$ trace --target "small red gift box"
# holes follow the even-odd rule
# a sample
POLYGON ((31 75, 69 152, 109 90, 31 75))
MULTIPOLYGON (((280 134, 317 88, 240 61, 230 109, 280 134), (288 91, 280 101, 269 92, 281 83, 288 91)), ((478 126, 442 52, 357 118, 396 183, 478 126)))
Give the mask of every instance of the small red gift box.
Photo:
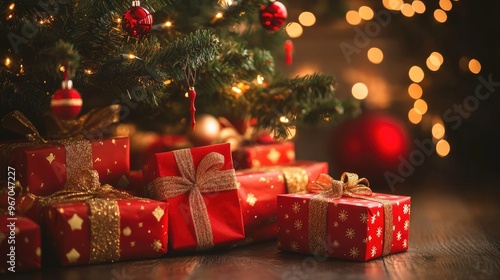
MULTIPOLYGON (((24 143, 10 144, 11 147, 20 146, 11 150, 6 159, 6 164, 11 168, 8 170, 14 170, 15 178, 25 188, 31 193, 40 196, 46 196, 64 188, 67 179, 71 176, 78 176, 78 171, 89 168, 96 170, 99 174, 101 183, 114 183, 118 181, 121 176, 129 174, 130 166, 129 137, 120 137, 93 141, 85 140, 61 140, 59 143, 53 142, 47 144, 39 143, 24 143)), ((5 144, 2 149, 9 149, 9 144, 5 144)))
POLYGON ((56 203, 43 208, 43 226, 51 249, 61 265, 66 266, 94 263, 99 263, 138 259, 156 258, 162 256, 167 252, 168 230, 168 204, 164 202, 138 198, 124 199, 92 198, 79 202, 56 203))
POLYGON ((147 196, 158 200, 167 200, 170 206, 169 219, 170 223, 169 240, 169 246, 172 251, 208 250, 216 246, 221 247, 230 245, 244 238, 244 233, 241 210, 237 189, 235 172, 233 168, 229 143, 177 150, 169 152, 155 154, 143 168, 144 179, 147 186, 145 191, 147 196))
POLYGON ((6 261, 0 262, 0 272, 15 272, 39 269, 41 268, 41 234, 39 225, 33 221, 25 217, 17 215, 0 215, 0 224, 2 225, 0 229, 0 252, 6 261))
POLYGON ((327 174, 322 174, 318 180, 308 185, 308 191, 315 188, 319 185, 333 188, 327 191, 324 187, 320 193, 287 194, 278 196, 278 248, 285 251, 298 252, 319 255, 327 255, 334 258, 362 261, 373 259, 389 254, 408 250, 410 217, 410 197, 377 193, 373 193, 362 183, 365 179, 358 180, 357 175, 345 172, 341 181, 332 180, 327 174), (349 177, 348 182, 343 182, 345 177, 349 177))
POLYGON ((277 143, 243 146, 232 152, 235 169, 244 169, 257 167, 272 166, 293 162, 295 159, 295 146, 293 141, 286 141, 277 143))
POLYGON ((248 169, 236 171, 237 180, 239 184, 238 192, 240 197, 245 231, 245 243, 268 240, 276 237, 276 223, 277 203, 276 199, 278 195, 293 192, 303 191, 311 178, 316 178, 322 173, 328 173, 328 163, 302 160, 286 164, 266 168, 248 169))

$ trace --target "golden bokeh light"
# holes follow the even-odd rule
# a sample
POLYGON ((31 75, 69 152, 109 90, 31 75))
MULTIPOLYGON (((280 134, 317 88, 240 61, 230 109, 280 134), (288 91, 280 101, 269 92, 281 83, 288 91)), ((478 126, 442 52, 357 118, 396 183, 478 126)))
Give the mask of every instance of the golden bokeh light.
POLYGON ((434 16, 435 20, 441 23, 442 23, 446 22, 447 18, 447 15, 445 11, 441 9, 436 9, 434 12, 434 16))
POLYGON ((361 6, 358 10, 358 12, 360 16, 363 20, 369 20, 373 19, 374 15, 374 13, 373 11, 370 7, 366 6, 361 6))
POLYGON ((408 118, 411 123, 416 124, 420 123, 422 119, 422 115, 416 112, 417 111, 413 108, 409 110, 408 114, 408 118))
POLYGON ((449 142, 443 139, 440 139, 436 144, 436 150, 437 154, 441 157, 446 157, 449 153, 451 149, 450 146, 449 142))
POLYGON ((383 0, 382 2, 384 7, 389 10, 395 10, 399 11, 404 3, 403 0, 383 0))
POLYGON ((440 123, 436 123, 432 126, 431 133, 432 131, 432 136, 436 139, 441 139, 444 137, 445 133, 445 127, 440 123))
POLYGON ((479 73, 481 69, 481 65, 479 61, 475 59, 471 59, 468 63, 468 67, 469 71, 475 74, 477 74, 479 73))
POLYGON ((452 8, 452 4, 450 0, 440 0, 439 3, 440 8, 444 10, 445 11, 450 11, 452 8))
POLYGON ((300 14, 298 18, 300 24, 307 27, 312 26, 316 23, 316 18, 314 14, 310 12, 305 11, 300 14))
POLYGON ((411 4, 407 3, 404 3, 401 7, 401 12, 404 16, 408 17, 412 17, 415 13, 415 12, 411 4))
POLYGON ((423 115, 427 112, 428 108, 428 106, 426 102, 422 99, 418 99, 414 102, 414 106, 415 112, 421 115, 423 115))
POLYGON ((358 12, 353 10, 351 10, 346 13, 346 20, 349 24, 353 25, 357 25, 361 23, 362 19, 358 12))
POLYGON ((426 64, 428 68, 432 71, 438 71, 444 61, 443 56, 438 52, 434 52, 430 54, 426 61, 426 64))
POLYGON ((425 12, 426 8, 425 3, 419 0, 416 0, 411 3, 412 7, 417 14, 423 14, 425 12))
POLYGON ((371 62, 374 64, 380 64, 383 60, 384 56, 382 50, 376 47, 371 47, 367 52, 367 56, 370 62, 371 62))
POLYGON ((412 97, 414 99, 418 99, 422 97, 423 93, 423 91, 420 85, 416 83, 412 83, 408 88, 408 92, 411 98, 412 97))
POLYGON ((295 22, 290 22, 286 27, 286 31, 289 37, 292 38, 297 38, 301 36, 303 32, 303 28, 299 23, 295 22))
POLYGON ((354 84, 351 90, 353 97, 359 100, 365 99, 368 95, 368 90, 367 86, 363 83, 359 82, 359 83, 354 84))
POLYGON ((424 73, 422 69, 418 66, 412 66, 409 71, 409 77, 413 82, 417 83, 421 82, 424 78, 424 73))

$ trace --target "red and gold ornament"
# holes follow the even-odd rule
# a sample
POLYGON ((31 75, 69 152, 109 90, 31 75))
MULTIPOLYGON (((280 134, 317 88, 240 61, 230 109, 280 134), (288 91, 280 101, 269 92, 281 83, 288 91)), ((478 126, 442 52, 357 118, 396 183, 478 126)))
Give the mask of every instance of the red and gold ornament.
POLYGON ((79 93, 76 89, 72 88, 72 81, 66 78, 62 83, 61 89, 57 90, 54 94, 51 100, 51 107, 53 112, 55 116, 61 119, 72 119, 76 117, 80 113, 82 106, 83 101, 79 93))
POLYGON ((276 31, 280 29, 284 24, 287 18, 287 10, 284 4, 278 1, 272 1, 266 6, 261 6, 260 15, 260 20, 263 27, 267 29, 272 31, 276 31))
POLYGON ((138 38, 142 37, 146 35, 151 31, 153 24, 153 18, 150 12, 146 9, 140 6, 140 1, 132 1, 132 6, 124 13, 122 21, 122 28, 126 31, 129 36, 133 37, 138 38))

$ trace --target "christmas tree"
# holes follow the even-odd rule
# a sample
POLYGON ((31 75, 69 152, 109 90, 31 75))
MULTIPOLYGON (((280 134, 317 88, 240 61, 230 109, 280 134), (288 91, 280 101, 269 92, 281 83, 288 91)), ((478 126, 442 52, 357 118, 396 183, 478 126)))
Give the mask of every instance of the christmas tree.
POLYGON ((69 79, 83 101, 80 114, 112 104, 121 104, 120 121, 134 124, 144 130, 163 131, 167 125, 177 132, 191 129, 189 122, 191 115, 190 101, 194 102, 198 114, 206 113, 236 120, 253 119, 256 128, 274 132, 278 137, 286 137, 289 128, 306 123, 315 124, 337 120, 351 104, 349 100, 340 100, 335 97, 335 77, 319 74, 289 78, 280 73, 276 58, 283 60, 283 45, 287 37, 283 27, 286 23, 286 7, 279 2, 261 0, 239 1, 174 1, 160 0, 136 1, 64 0, 56 1, 14 0, 1 3, 0 52, 3 61, 0 72, 2 84, 0 117, 14 110, 19 110, 29 118, 42 133, 46 130, 42 121, 43 115, 53 110, 51 103, 62 82, 69 79))

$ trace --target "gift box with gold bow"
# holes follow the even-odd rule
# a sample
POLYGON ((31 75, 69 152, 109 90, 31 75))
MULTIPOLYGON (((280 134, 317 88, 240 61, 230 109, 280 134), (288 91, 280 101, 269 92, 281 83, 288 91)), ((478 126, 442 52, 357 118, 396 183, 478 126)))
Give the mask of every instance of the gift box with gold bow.
POLYGON ((244 238, 241 209, 237 189, 237 183, 232 161, 229 143, 225 143, 155 154, 143 168, 144 180, 147 185, 145 192, 148 197, 162 201, 167 200, 170 206, 169 217, 170 224, 169 237, 169 248, 172 252, 185 251, 201 251, 219 247, 228 246, 244 238))
MULTIPOLYGON (((59 190, 63 189, 69 177, 76 176, 79 170, 91 168, 98 171, 102 183, 116 183, 119 179, 128 174, 130 167, 129 137, 113 138, 102 138, 111 129, 107 126, 118 121, 119 108, 118 104, 102 109, 94 110, 76 120, 61 120, 47 116, 47 136, 42 137, 30 121, 17 110, 5 116, 2 120, 3 126, 26 137, 28 141, 0 144, 0 169, 5 170, 9 167, 15 172, 15 179, 28 191, 33 194, 43 196, 49 195, 59 190)), ((3 172, 0 176, 0 180, 5 179, 3 172)))
POLYGON ((84 177, 89 174, 89 180, 72 185, 69 189, 61 190, 49 196, 40 198, 42 206, 42 222, 44 233, 44 242, 49 250, 43 250, 52 253, 59 263, 64 266, 68 266, 129 260, 155 258, 163 256, 167 252, 168 236, 168 203, 136 197, 116 189, 109 185, 100 185, 96 171, 88 170, 80 174, 84 177))
POLYGON ((300 160, 295 162, 270 167, 254 168, 236 171, 236 175, 239 186, 238 191, 240 197, 243 219, 245 230, 245 241, 241 244, 247 244, 276 238, 277 228, 276 221, 277 207, 277 203, 276 199, 279 194, 293 193, 304 191, 307 184, 312 178, 316 178, 322 173, 328 173, 328 162, 321 162, 300 160))
POLYGON ((317 180, 308 184, 306 193, 278 195, 278 228, 277 243, 279 249, 284 251, 299 252, 321 256, 360 261, 364 261, 407 250, 409 245, 410 207, 410 197, 372 192, 367 179, 363 178, 359 179, 355 173, 344 173, 340 180, 335 180, 326 174, 321 174, 317 180))
POLYGON ((295 144, 291 141, 285 141, 283 142, 277 142, 266 144, 252 144, 240 147, 233 151, 232 154, 235 168, 239 170, 258 167, 273 166, 293 162, 295 159, 295 144))

